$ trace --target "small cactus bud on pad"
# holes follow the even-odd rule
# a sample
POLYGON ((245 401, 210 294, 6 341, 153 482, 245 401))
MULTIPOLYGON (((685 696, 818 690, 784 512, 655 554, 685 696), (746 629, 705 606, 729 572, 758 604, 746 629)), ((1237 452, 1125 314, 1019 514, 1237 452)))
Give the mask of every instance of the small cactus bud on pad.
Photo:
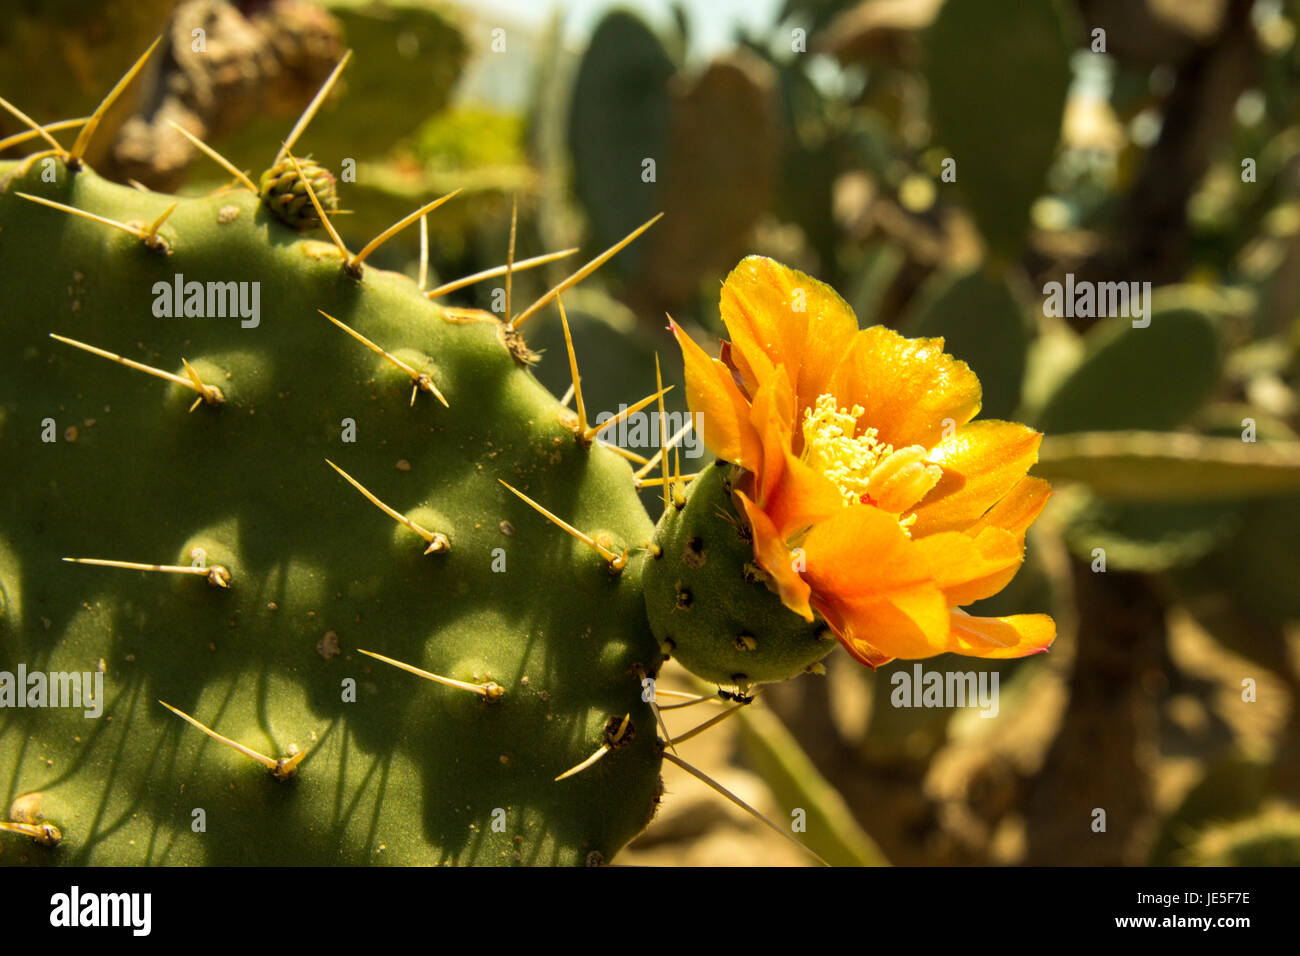
POLYGON ((297 169, 288 158, 281 160, 262 174, 259 181, 259 194, 264 204, 285 224, 298 231, 307 231, 322 225, 308 191, 308 185, 327 215, 338 210, 338 198, 335 177, 326 169, 309 158, 299 159, 297 169))

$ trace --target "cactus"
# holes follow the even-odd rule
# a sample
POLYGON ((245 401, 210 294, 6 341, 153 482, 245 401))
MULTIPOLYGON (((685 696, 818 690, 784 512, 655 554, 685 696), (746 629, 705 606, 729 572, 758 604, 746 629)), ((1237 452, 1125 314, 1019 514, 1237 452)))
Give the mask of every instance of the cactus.
MULTIPOLYGON (((596 27, 576 77, 568 120, 568 140, 574 168, 574 188, 590 217, 597 240, 610 242, 653 213, 655 199, 649 187, 642 185, 643 163, 650 158, 662 166, 671 124, 671 101, 668 86, 676 67, 656 36, 636 15, 622 11, 612 11, 596 27)), ((641 257, 639 249, 618 267, 633 275, 641 257)), ((658 169, 655 181, 666 172, 658 169)))
POLYGON ((996 4, 945 4, 925 34, 926 74, 937 141, 948 151, 942 155, 955 160, 955 181, 992 252, 1003 262, 1013 261, 1025 242, 1030 208, 1047 175, 1058 140, 1070 79, 1068 36, 1071 28, 1060 5, 1026 0, 996 4), (987 69, 988 63, 1000 63, 1000 70, 987 69))
POLYGON ((660 654, 646 622, 640 584, 652 525, 638 501, 627 461, 590 437, 575 436, 571 413, 531 376, 521 333, 486 313, 437 307, 406 277, 364 266, 365 257, 298 234, 251 188, 185 201, 109 183, 61 146, 0 167, 0 257, 6 285, 24 283, 1 329, 0 443, 6 463, 0 555, 0 671, 103 673, 99 721, 64 707, 6 709, 0 728, 0 770, 15 808, 0 839, 0 862, 99 864, 364 863, 593 863, 608 859, 651 819, 660 793, 660 744, 641 678, 656 673, 660 654), (552 529, 513 490, 592 533, 592 549, 552 529), (605 759, 557 781, 594 754, 605 759))
POLYGON ((677 37, 660 38, 637 14, 612 9, 597 24, 575 75, 566 129, 572 163, 573 187, 598 242, 611 242, 660 208, 666 221, 643 249, 633 249, 615 265, 630 282, 626 297, 648 313, 680 309, 694 299, 717 271, 726 268, 747 251, 755 224, 772 197, 780 163, 782 132, 778 121, 777 76, 773 67, 749 50, 718 57, 698 70, 682 67, 679 52, 685 24, 680 23, 677 37))
POLYGON ((1187 306, 1163 309, 1157 302, 1144 326, 1139 321, 1104 324, 1089 333, 1086 355, 1072 373, 1063 378, 1042 409, 1037 425, 1051 435, 1088 431, 1114 431, 1128 429, 1173 430, 1206 403, 1222 370, 1221 335, 1216 317, 1209 310, 1187 306), (1143 383, 1155 380, 1169 383, 1158 392, 1146 388, 1143 383))
POLYGON ((106 182, 85 159, 101 119, 146 63, 147 51, 83 124, 71 149, 3 100, 48 148, 0 165, 0 258, 7 281, 24 283, 0 330, 0 451, 22 465, 0 492, 0 776, 9 781, 0 862, 96 864, 589 864, 605 862, 650 821, 664 788, 658 770, 668 759, 751 809, 666 748, 736 712, 731 708, 679 737, 662 741, 652 680, 669 654, 743 706, 754 686, 815 672, 838 641, 867 666, 947 652, 1003 659, 1047 650, 1056 626, 1046 614, 983 618, 959 610, 1003 589, 1024 560, 1024 536, 1051 490, 1028 475, 1041 435, 1015 423, 981 420, 979 379, 936 339, 910 340, 882 327, 864 329, 831 288, 761 256, 744 259, 724 284, 720 311, 734 340, 713 360, 674 322, 694 429, 720 460, 692 476, 670 469, 661 368, 651 396, 590 424, 562 295, 641 236, 655 216, 520 311, 512 310, 510 271, 554 260, 554 254, 515 263, 513 218, 503 320, 482 311, 441 307, 420 282, 366 262, 388 239, 455 197, 453 192, 415 209, 354 253, 330 221, 338 199, 333 174, 291 152, 347 61, 345 56, 256 183, 206 143, 187 137, 236 181, 206 197, 182 199, 106 182), (556 303, 573 381, 574 411, 538 382, 523 325, 556 303), (658 400, 660 454, 649 461, 601 440, 608 428, 658 400), (653 525, 637 492, 660 486, 664 515, 653 525), (872 561, 854 565, 850 547, 866 548, 872 561))

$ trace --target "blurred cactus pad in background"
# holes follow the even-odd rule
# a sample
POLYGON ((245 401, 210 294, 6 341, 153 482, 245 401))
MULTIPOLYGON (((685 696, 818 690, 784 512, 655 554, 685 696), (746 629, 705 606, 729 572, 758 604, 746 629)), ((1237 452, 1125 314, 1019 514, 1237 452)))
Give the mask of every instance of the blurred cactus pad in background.
POLYGON ((778 0, 617 5, 334 0, 0 0, 0 864, 755 865, 1283 865, 1300 863, 1300 83, 1296 5, 1271 0, 778 0))

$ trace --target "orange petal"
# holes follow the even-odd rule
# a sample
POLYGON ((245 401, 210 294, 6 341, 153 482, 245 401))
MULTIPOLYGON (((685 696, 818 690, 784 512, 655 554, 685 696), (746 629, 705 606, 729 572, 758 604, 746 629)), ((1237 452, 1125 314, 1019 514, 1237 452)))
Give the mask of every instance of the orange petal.
POLYGON ((1047 614, 1026 614, 995 618, 976 617, 954 613, 951 619, 948 651, 960 654, 992 659, 1018 658, 1046 651, 1055 640, 1056 628, 1054 620, 1047 614))
POLYGON ((892 658, 921 659, 944 653, 949 642, 950 612, 942 593, 930 585, 919 585, 890 593, 889 597, 855 601, 833 600, 819 594, 819 601, 831 604, 833 611, 827 622, 833 619, 840 625, 835 630, 841 642, 854 657, 874 667, 892 658))
POLYGON ((873 670, 895 659, 876 648, 868 642, 860 640, 848 641, 840 637, 841 644, 850 655, 873 670))
POLYGON ((785 470, 785 460, 790 447, 794 397, 784 367, 778 365, 774 369, 771 377, 754 392, 749 414, 749 421, 760 438, 762 450, 762 458, 755 489, 757 503, 765 508, 770 494, 780 481, 785 470))
POLYGON ((869 505, 841 506, 838 513, 814 526, 808 534, 803 545, 807 558, 806 578, 818 594, 844 601, 883 597, 894 591, 931 582, 933 554, 917 548, 898 524, 896 517, 869 505))
POLYGON ((861 636, 855 636, 852 641, 845 639, 845 634, 847 625, 837 608, 831 603, 813 594, 812 605, 828 624, 848 653, 861 663, 873 669, 892 660, 891 656, 882 652, 861 636))
POLYGON ((772 576, 784 605, 810 622, 815 618, 809 603, 811 588, 795 569, 794 558, 776 527, 762 510, 744 494, 739 492, 735 495, 740 501, 752 527, 756 561, 759 566, 772 576))
POLYGON ((858 331, 828 389, 845 409, 857 404, 864 408, 861 426, 877 428, 880 440, 899 448, 917 444, 930 448, 941 440, 946 430, 960 429, 980 411, 982 393, 979 381, 968 366, 943 352, 944 339, 909 339, 881 325, 858 331))
POLYGON ((916 542, 915 546, 921 550, 931 546, 939 551, 932 557, 935 568, 935 584, 942 590, 949 607, 961 607, 998 593, 1014 578, 1024 560, 1023 540, 1002 529, 990 527, 973 536, 950 532, 936 534, 916 542), (964 548, 958 543, 963 538, 969 547, 964 548))
POLYGON ((760 470, 762 459, 762 444, 749 419, 749 405, 737 387, 730 371, 720 362, 709 357, 675 322, 670 322, 683 354, 688 406, 695 415, 701 439, 708 448, 720 457, 752 471, 760 470))
POLYGON ((764 257, 750 256, 741 261, 725 280, 720 301, 721 314, 731 339, 731 358, 752 396, 777 365, 785 365, 795 392, 797 411, 810 406, 820 394, 828 392, 830 380, 858 331, 858 324, 850 307, 833 289, 813 278, 764 257))
POLYGON ((818 524, 847 510, 844 500, 835 485, 823 475, 786 450, 779 473, 779 479, 771 484, 764 509, 782 535, 787 538, 810 526, 818 524))
POLYGON ((1001 528, 1021 539, 1029 527, 1041 512, 1052 494, 1051 486, 1044 480, 1030 475, 1022 479, 981 517, 966 533, 974 534, 987 527, 1001 528))
POLYGON ((985 420, 969 424, 931 450, 926 461, 942 466, 943 476, 915 510, 916 520, 911 529, 913 537, 921 537, 945 530, 963 531, 968 529, 1025 477, 1027 471, 1037 460, 1037 451, 1043 435, 1023 425, 993 420, 985 420))

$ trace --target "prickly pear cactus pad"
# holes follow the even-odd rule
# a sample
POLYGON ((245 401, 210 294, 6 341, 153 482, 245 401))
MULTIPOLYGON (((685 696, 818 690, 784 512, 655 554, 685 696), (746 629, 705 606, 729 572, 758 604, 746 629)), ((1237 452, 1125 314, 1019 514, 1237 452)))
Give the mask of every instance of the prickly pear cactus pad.
POLYGON ((652 530, 623 457, 574 435, 570 412, 537 382, 493 315, 438 308, 406 277, 343 261, 332 244, 299 236, 248 189, 184 201, 102 181, 91 168, 58 154, 0 165, 0 261, 7 293, 0 330, 0 511, 0 671, 84 673, 98 693, 84 708, 10 705, 0 715, 0 775, 6 804, 61 831, 56 847, 3 834, 0 862, 100 864, 581 864, 605 861, 652 818, 659 796, 660 747, 641 675, 655 673, 661 656, 646 620, 640 584, 652 530), (550 524, 510 489, 516 489, 599 541, 613 561, 550 524), (455 687, 406 672, 364 651, 461 683, 455 687), (605 758, 572 777, 556 778, 602 748, 605 758), (175 711, 252 753, 215 740, 175 711), (124 229, 69 213, 69 209, 115 221, 124 229))

